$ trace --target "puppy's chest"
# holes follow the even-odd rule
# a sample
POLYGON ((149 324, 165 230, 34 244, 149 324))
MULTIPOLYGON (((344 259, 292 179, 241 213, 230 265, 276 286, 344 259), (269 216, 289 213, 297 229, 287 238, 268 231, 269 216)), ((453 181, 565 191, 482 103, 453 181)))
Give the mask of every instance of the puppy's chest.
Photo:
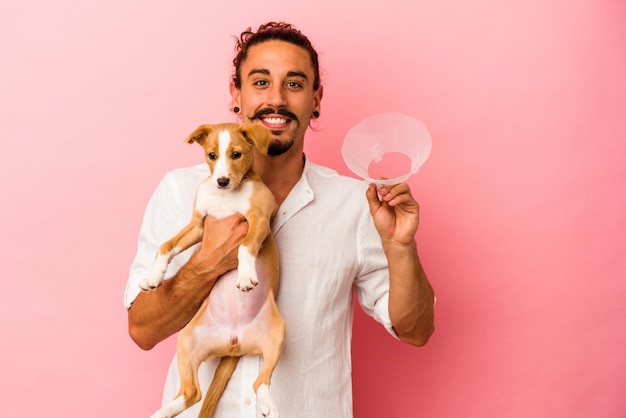
POLYGON ((216 187, 207 178, 200 186, 196 195, 195 208, 204 215, 209 215, 218 218, 225 217, 235 213, 246 214, 250 208, 250 201, 253 191, 253 184, 250 182, 243 182, 236 190, 224 190, 216 187))

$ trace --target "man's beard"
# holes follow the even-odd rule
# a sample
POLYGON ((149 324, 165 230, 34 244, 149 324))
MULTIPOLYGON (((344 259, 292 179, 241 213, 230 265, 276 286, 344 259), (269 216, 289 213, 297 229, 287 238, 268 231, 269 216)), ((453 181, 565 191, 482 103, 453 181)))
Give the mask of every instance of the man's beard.
MULTIPOLYGON (((293 136, 286 142, 282 142, 278 140, 272 140, 268 148, 268 156, 276 156, 281 155, 290 150, 294 143, 293 136)), ((274 132, 271 133, 274 134, 274 132)))

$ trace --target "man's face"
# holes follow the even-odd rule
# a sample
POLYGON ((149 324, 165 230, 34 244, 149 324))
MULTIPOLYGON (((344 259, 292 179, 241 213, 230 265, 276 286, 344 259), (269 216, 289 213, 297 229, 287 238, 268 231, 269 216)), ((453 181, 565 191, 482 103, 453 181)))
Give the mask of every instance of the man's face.
POLYGON ((273 132, 269 151, 270 155, 279 155, 291 149, 294 144, 302 148, 305 133, 314 110, 319 109, 322 93, 321 86, 317 91, 313 91, 314 71, 308 52, 302 48, 287 42, 272 40, 250 47, 247 58, 240 67, 241 88, 237 89, 231 83, 231 93, 234 105, 241 108, 243 122, 252 122, 261 124, 273 132))

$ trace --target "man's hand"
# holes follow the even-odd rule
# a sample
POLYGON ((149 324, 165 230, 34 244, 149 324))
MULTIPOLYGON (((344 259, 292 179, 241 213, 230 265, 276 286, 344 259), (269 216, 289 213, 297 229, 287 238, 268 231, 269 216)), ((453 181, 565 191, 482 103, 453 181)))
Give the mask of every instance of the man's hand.
POLYGON ((238 247, 247 233, 248 225, 245 218, 241 214, 236 214, 221 219, 217 219, 210 216, 206 216, 204 222, 204 231, 200 249, 191 257, 189 264, 194 267, 195 273, 199 276, 206 272, 207 270, 225 272, 237 268, 238 261, 237 257, 238 247))
POLYGON ((402 244, 408 244, 412 243, 419 224, 419 205, 413 197, 407 183, 402 183, 392 186, 383 186, 379 191, 374 184, 370 184, 366 194, 371 212, 376 228, 380 235, 382 240, 392 240, 402 244))

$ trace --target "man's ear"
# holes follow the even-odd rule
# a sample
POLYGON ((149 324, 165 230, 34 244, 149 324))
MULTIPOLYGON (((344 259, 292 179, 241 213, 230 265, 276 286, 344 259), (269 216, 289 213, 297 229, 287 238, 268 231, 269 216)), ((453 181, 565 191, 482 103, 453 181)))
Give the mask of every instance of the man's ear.
POLYGON ((321 103, 323 95, 324 89, 323 91, 323 86, 319 86, 318 90, 314 92, 313 99, 313 108, 319 112, 321 108, 321 103))
POLYGON ((200 126, 187 137, 185 141, 189 143, 197 142, 199 145, 203 145, 203 144, 213 127, 212 125, 205 125, 200 126))
POLYGON ((320 85, 317 91, 316 91, 314 99, 316 108, 320 108, 323 95, 323 86, 320 85))
POLYGON ((239 97, 240 99, 240 90, 235 86, 233 81, 231 81, 229 86, 230 90, 231 98, 231 110, 235 107, 241 107, 240 104, 239 97))
POLYGON ((267 154, 271 139, 271 132, 266 128, 260 125, 256 124, 249 123, 245 123, 240 126, 240 130, 245 139, 251 144, 255 146, 259 152, 263 154, 268 155, 267 154))

